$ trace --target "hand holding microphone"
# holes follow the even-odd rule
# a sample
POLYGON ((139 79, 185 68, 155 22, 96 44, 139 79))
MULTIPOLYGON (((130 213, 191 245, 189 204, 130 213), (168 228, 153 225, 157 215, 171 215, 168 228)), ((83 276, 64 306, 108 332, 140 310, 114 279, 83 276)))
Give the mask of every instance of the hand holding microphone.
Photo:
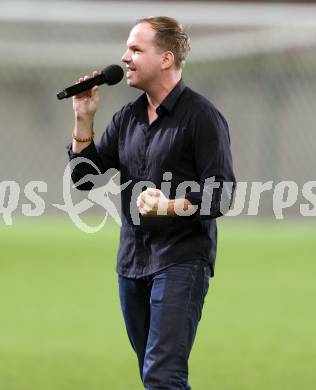
POLYGON ((124 75, 123 69, 118 65, 111 65, 99 72, 94 71, 91 78, 87 75, 79 79, 79 82, 65 89, 57 94, 57 98, 60 100, 66 98, 73 97, 73 107, 75 114, 75 125, 73 133, 73 151, 79 153, 89 144, 92 142, 94 134, 93 129, 93 122, 99 101, 98 90, 98 86, 103 84, 114 85, 121 81, 124 75))
MULTIPOLYGON (((95 85, 90 89, 85 90, 73 96, 73 108, 75 115, 75 123, 73 132, 72 136, 73 140, 73 144, 72 148, 74 152, 79 153, 87 146, 91 143, 94 137, 93 125, 94 121, 94 117, 99 103, 99 99, 98 90, 99 86, 95 85)), ((97 71, 93 71, 93 77, 91 78, 87 75, 79 79, 77 86, 78 85, 85 83, 98 75, 97 71)))
POLYGON ((118 65, 110 65, 101 71, 100 73, 96 71, 93 72, 93 77, 86 76, 79 79, 79 82, 65 89, 57 94, 57 98, 60 100, 65 98, 74 97, 74 102, 73 106, 76 113, 86 115, 94 116, 99 99, 97 92, 98 86, 103 84, 114 85, 121 81, 124 75, 123 69, 118 65))
MULTIPOLYGON (((84 90, 73 96, 73 109, 75 114, 76 120, 82 120, 92 127, 94 117, 99 103, 99 99, 98 90, 99 86, 95 84, 92 88, 84 90)), ((99 75, 98 71, 94 71, 91 79, 89 75, 87 75, 79 79, 78 83, 76 85, 80 86, 81 85, 85 86, 88 82, 92 80, 99 75)))

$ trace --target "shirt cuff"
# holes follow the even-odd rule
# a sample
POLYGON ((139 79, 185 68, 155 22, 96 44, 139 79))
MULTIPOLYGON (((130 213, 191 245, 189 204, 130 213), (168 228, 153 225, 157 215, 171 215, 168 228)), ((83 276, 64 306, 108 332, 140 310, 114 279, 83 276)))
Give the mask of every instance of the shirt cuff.
POLYGON ((185 198, 190 201, 192 205, 198 206, 196 211, 194 215, 202 219, 206 219, 215 218, 222 216, 220 209, 221 189, 214 189, 211 199, 206 191, 204 195, 203 190, 194 192, 192 191, 185 194, 185 198), (203 199, 203 195, 209 198, 204 199, 204 207, 202 203, 203 199))
POLYGON ((67 152, 70 160, 71 160, 77 157, 84 157, 92 160, 93 158, 97 153, 97 152, 94 141, 93 140, 90 144, 79 153, 77 153, 73 152, 72 147, 72 143, 68 144, 66 147, 67 152))

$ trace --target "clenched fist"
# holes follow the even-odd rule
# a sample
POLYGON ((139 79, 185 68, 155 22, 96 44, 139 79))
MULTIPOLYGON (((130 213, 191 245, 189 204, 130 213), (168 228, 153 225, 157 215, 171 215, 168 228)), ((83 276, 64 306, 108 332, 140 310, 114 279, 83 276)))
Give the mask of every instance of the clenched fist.
POLYGON ((168 215, 168 209, 170 200, 163 194, 161 190, 153 188, 148 188, 140 194, 137 199, 137 206, 141 215, 146 216, 168 215))

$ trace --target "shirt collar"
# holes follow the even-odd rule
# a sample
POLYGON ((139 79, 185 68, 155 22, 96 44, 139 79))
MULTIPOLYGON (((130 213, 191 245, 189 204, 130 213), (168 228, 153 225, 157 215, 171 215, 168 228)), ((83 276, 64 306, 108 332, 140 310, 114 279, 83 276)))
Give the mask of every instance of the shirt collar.
MULTIPOLYGON (((185 83, 184 83, 183 79, 180 79, 180 80, 176 85, 161 103, 157 108, 157 112, 161 111, 161 107, 167 111, 167 112, 171 112, 179 98, 182 93, 186 87, 185 83)), ((146 93, 144 93, 138 97, 132 104, 133 110, 135 114, 141 114, 144 112, 144 108, 146 108, 148 103, 146 93)), ((147 116, 147 111, 146 114, 147 116)))
POLYGON ((162 102, 159 107, 162 106, 169 112, 171 112, 175 105, 178 99, 184 90, 186 86, 183 80, 181 78, 180 80, 173 89, 166 97, 162 102))

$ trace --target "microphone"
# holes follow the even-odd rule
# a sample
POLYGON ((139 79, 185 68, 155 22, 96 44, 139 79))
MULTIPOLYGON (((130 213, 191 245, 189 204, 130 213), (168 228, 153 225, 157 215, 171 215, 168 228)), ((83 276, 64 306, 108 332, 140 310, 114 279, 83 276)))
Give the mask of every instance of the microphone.
POLYGON ((101 73, 91 78, 84 81, 71 86, 65 89, 57 94, 57 98, 60 100, 65 98, 69 98, 82 92, 88 90, 97 85, 101 85, 105 83, 109 85, 114 85, 120 82, 124 76, 124 72, 122 68, 118 65, 110 65, 101 71, 101 73))

